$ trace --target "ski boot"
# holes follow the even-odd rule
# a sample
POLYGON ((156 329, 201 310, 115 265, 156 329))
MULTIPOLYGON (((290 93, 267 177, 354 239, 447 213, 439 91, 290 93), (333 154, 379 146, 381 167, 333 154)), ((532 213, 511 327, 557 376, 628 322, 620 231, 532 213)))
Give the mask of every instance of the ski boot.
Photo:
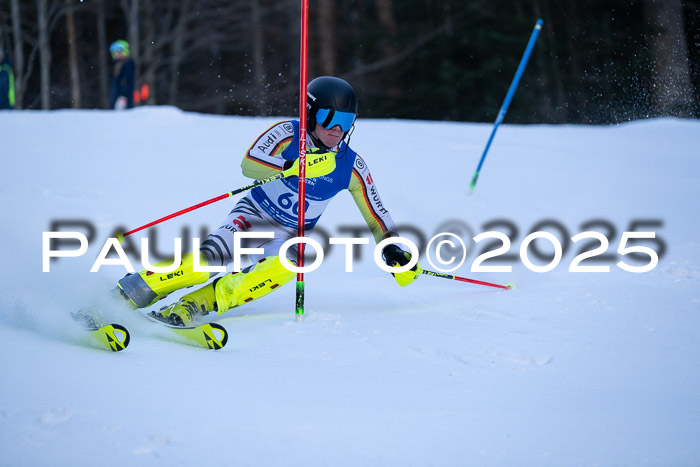
POLYGON ((216 282, 215 290, 216 302, 218 306, 218 313, 220 314, 231 309, 262 297, 270 293, 280 286, 284 285, 294 278, 295 273, 285 268, 282 264, 278 256, 271 256, 262 259, 241 273, 232 273, 225 276, 216 282))
POLYGON ((191 326, 196 317, 200 316, 204 316, 213 311, 217 311, 215 300, 214 286, 217 281, 183 296, 179 301, 173 304, 162 308, 157 312, 151 312, 151 316, 170 325, 177 326, 191 326))
POLYGON ((210 312, 222 313, 236 307, 265 296, 291 280, 295 274, 284 267, 277 256, 262 258, 259 262, 240 273, 232 273, 216 280, 212 283, 182 297, 177 303, 161 309, 158 313, 152 312, 153 317, 172 325, 181 326, 191 326, 196 317, 206 315, 210 312))
MULTIPOLYGON (((123 299, 133 308, 142 308, 147 307, 177 290, 206 282, 211 275, 207 272, 194 272, 194 257, 192 253, 188 253, 182 259, 180 266, 174 271, 167 273, 160 273, 144 270, 134 274, 130 274, 119 280, 116 292, 123 299)), ((208 267, 208 262, 203 254, 199 252, 199 265, 208 267)), ((167 260, 154 265, 160 267, 171 265, 173 260, 167 260)))

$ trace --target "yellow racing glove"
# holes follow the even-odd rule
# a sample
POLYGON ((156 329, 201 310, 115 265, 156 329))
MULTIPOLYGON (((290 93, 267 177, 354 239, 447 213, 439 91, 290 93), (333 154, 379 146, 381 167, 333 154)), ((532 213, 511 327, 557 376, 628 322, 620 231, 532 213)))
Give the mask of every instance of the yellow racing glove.
MULTIPOLYGON (((382 251, 383 258, 388 266, 398 267, 403 266, 409 263, 412 257, 409 252, 405 251, 395 244, 388 244, 382 251)), ((412 269, 402 272, 392 273, 399 285, 404 286, 408 285, 415 281, 422 272, 422 271, 417 262, 412 269)))

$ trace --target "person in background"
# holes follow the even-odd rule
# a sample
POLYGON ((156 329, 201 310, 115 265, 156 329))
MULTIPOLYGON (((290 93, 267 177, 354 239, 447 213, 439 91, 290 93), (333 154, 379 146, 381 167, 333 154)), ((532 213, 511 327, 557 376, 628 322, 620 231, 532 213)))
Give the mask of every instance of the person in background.
POLYGON ((0 48, 0 110, 7 110, 14 109, 15 103, 14 73, 12 65, 8 57, 5 56, 4 51, 0 48))
POLYGON ((117 40, 110 45, 110 52, 114 62, 114 68, 110 96, 110 108, 116 110, 121 110, 134 107, 133 92, 134 94, 134 77, 135 69, 133 60, 130 58, 129 45, 127 41, 123 40, 117 40))

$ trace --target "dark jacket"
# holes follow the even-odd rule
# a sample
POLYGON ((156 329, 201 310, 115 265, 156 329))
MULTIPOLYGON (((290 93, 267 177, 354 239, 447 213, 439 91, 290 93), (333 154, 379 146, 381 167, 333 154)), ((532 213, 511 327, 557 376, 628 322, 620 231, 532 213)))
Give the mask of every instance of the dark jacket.
POLYGON ((132 59, 129 58, 115 61, 114 69, 114 73, 111 85, 110 100, 110 108, 114 109, 117 99, 122 96, 127 98, 127 108, 133 108, 134 104, 133 96, 134 86, 134 63, 132 59))
POLYGON ((9 109, 13 109, 15 104, 14 77, 14 72, 11 63, 6 56, 5 58, 0 64, 0 110, 9 109))

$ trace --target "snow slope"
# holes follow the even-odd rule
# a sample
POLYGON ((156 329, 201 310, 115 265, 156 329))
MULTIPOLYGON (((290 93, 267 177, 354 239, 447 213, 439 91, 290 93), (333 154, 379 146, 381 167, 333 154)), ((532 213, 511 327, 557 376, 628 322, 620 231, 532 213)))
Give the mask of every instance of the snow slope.
MULTIPOLYGON (((321 268, 306 275, 306 317, 303 323, 294 322, 294 286, 216 318, 230 331, 230 342, 221 352, 206 351, 157 339, 153 326, 104 298, 125 269, 111 265, 89 272, 104 242, 117 226, 129 229, 249 183, 239 172, 240 159, 254 138, 277 119, 197 115, 166 107, 148 107, 121 113, 100 111, 0 112, 3 141, 0 228, 0 465, 194 465, 206 463, 243 466, 320 465, 348 466, 579 465, 698 465, 700 461, 700 261, 699 230, 700 121, 661 119, 608 127, 503 125, 499 130, 473 196, 466 190, 492 126, 487 124, 378 120, 359 120, 351 145, 367 160, 385 205, 410 240, 448 230, 463 238, 470 248, 466 262, 454 274, 499 283, 514 282, 516 289, 506 291, 425 276, 403 289, 371 262, 372 247, 364 246, 351 274, 345 272, 342 250, 329 250, 321 268), (90 346, 66 315, 77 307, 101 304, 107 317, 130 327, 133 342, 125 352, 111 353, 90 346), (96 227, 96 235, 84 257, 53 260, 50 273, 42 273, 42 234, 56 221, 77 220, 96 227), (517 256, 524 237, 543 220, 551 220, 548 230, 569 246, 559 265, 551 272, 535 273, 517 256), (616 262, 644 265, 616 253, 622 233, 635 221, 653 222, 635 230, 654 230, 658 240, 642 244, 664 252, 653 271, 637 274, 620 270, 616 262), (586 230, 599 230, 610 238, 607 260, 583 265, 610 265, 610 273, 569 273, 569 266, 582 247, 566 239, 586 230), (512 272, 471 272, 472 263, 483 247, 470 238, 487 230, 501 230, 511 238, 511 260, 483 264, 512 267, 512 272)), ((172 238, 218 226, 236 201, 226 200, 182 216, 145 233, 164 255, 172 251, 172 238)), ((364 224, 348 193, 333 201, 320 224, 331 236, 353 236, 348 229, 364 224)), ((547 253, 547 242, 538 239, 536 248, 547 253)), ((421 266, 435 270, 422 254, 421 266)))

